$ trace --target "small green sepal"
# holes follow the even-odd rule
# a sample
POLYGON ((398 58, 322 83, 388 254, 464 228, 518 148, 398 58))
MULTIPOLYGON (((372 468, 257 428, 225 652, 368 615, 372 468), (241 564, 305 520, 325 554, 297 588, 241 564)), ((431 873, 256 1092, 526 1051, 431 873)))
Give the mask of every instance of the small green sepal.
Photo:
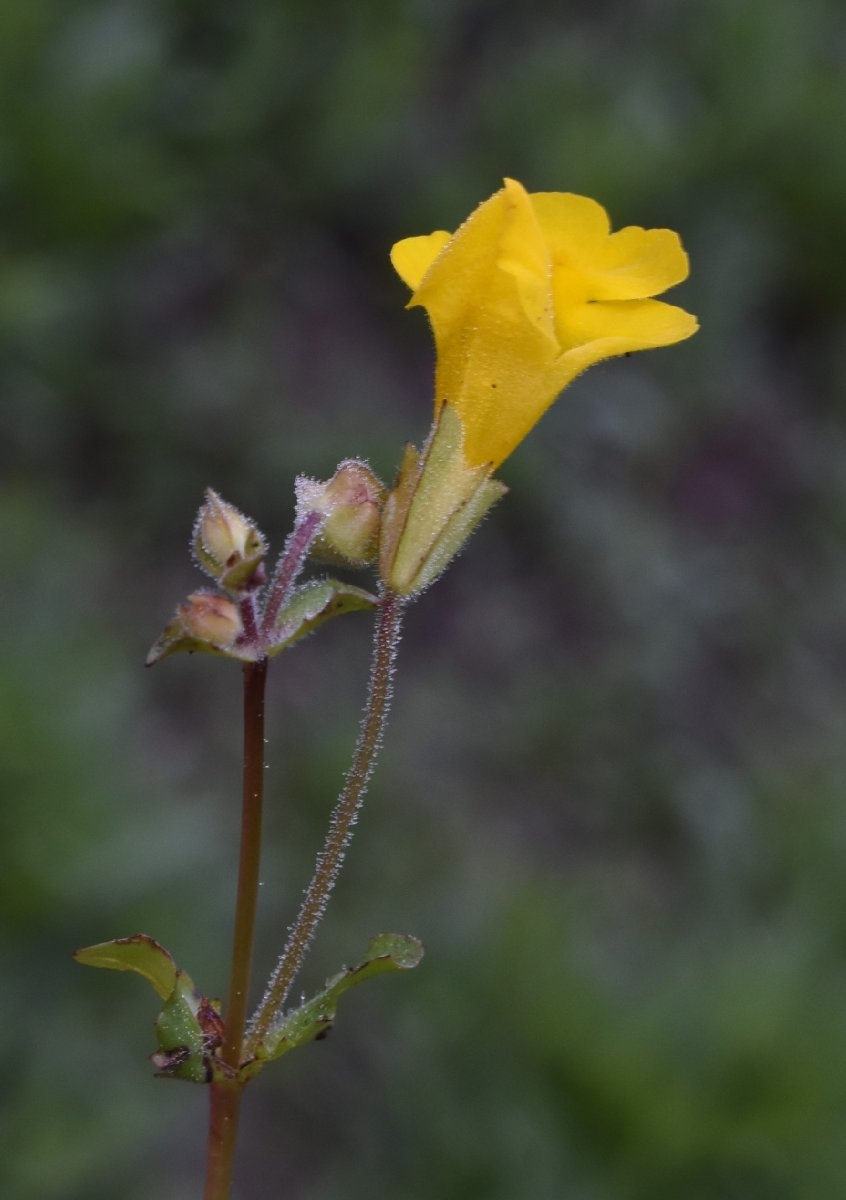
POLYGON ((269 655, 274 655, 291 646, 314 631, 328 620, 350 612, 373 609, 378 605, 378 598, 368 591, 332 578, 309 582, 296 589, 290 601, 280 611, 272 644, 268 651, 269 655))
POLYGON ((401 596, 416 596, 433 582, 460 550, 490 508, 507 491, 506 486, 491 478, 490 465, 468 466, 463 453, 463 429, 461 420, 450 405, 444 404, 425 447, 420 455, 412 446, 407 446, 394 487, 388 495, 383 512, 379 562, 380 575, 387 588, 401 596))
POLYGON ((272 1027, 261 1045, 257 1048, 255 1059, 243 1065, 240 1073, 242 1078, 248 1078, 259 1071, 265 1063, 280 1057, 299 1046, 325 1036, 334 1024, 338 1001, 343 993, 375 976, 388 972, 412 969, 418 965, 424 954, 423 944, 411 935, 393 934, 381 934, 372 939, 365 958, 353 967, 348 967, 329 979, 322 990, 310 1000, 283 1015, 272 1027))

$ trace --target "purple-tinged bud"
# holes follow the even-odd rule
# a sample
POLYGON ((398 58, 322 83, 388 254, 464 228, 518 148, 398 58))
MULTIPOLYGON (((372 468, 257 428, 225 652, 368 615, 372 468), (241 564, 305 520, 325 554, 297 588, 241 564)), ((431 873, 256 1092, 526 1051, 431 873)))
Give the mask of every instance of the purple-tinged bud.
POLYGON ((298 515, 302 516, 310 511, 319 512, 326 518, 312 549, 312 557, 328 562, 355 567, 364 567, 374 562, 377 554, 382 510, 385 492, 384 486, 366 462, 350 459, 341 463, 331 480, 323 482, 303 476, 298 477, 295 483, 298 515))

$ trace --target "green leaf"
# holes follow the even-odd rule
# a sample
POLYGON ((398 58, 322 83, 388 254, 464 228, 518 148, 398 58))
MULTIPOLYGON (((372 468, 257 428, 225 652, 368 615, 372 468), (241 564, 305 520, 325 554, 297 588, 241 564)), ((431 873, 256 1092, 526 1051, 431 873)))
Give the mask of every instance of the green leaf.
POLYGON ((127 938, 115 939, 78 950, 74 955, 75 960, 84 965, 120 971, 132 971, 146 978, 161 998, 166 1000, 174 990, 178 973, 176 965, 168 951, 152 938, 143 934, 137 934, 127 938))
POLYGON ((142 933, 127 938, 115 939, 79 950, 73 957, 84 965, 137 973, 147 980, 165 1003, 155 1025, 159 1050, 150 1056, 158 1075, 203 1083, 233 1073, 217 1057, 217 1051, 222 1043, 224 1028, 217 1003, 198 993, 189 974, 177 968, 171 954, 153 939, 142 933))
POLYGON ((311 633, 326 621, 349 612, 375 608, 378 603, 377 597, 365 590, 332 578, 309 582, 296 589, 291 599, 279 613, 274 641, 269 653, 275 655, 311 633))
POLYGON ((423 957, 423 946, 417 939, 408 935, 381 934, 371 941, 365 958, 355 966, 346 968, 328 980, 322 990, 310 1000, 284 1015, 270 1030, 264 1042, 257 1050, 256 1060, 242 1068, 242 1076, 250 1077, 265 1062, 280 1057, 291 1050, 326 1034, 334 1023, 339 996, 368 979, 386 972, 411 969, 417 966, 423 957))
POLYGON ((150 1057, 158 1075, 186 1080, 192 1082, 206 1083, 226 1070, 216 1057, 216 1052, 222 1043, 224 1027, 216 1005, 199 994, 186 974, 180 970, 173 992, 168 998, 155 1024, 159 1050, 150 1057))

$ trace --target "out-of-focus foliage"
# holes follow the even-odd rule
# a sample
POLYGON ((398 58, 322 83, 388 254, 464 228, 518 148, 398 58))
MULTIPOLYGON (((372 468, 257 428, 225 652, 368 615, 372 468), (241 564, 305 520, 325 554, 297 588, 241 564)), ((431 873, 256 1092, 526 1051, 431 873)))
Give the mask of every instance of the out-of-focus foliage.
MULTIPOLYGON (((294 473, 327 477, 341 458, 365 455, 385 478, 430 421, 432 357, 427 331, 386 260, 394 239, 454 225, 508 173, 529 186, 595 195, 616 223, 678 228, 692 257, 692 280, 670 297, 699 315, 703 331, 680 347, 597 368, 576 383, 501 473, 512 490, 446 577, 410 611, 388 746, 339 892, 302 983, 309 992, 379 929, 409 929, 428 946, 419 971, 350 996, 342 1029, 258 1079, 248 1096, 240 1191, 245 1200, 393 1196, 416 1200, 790 1200, 846 1194, 846 874, 846 427, 845 15, 839 0, 598 0, 592 4, 271 0, 24 0, 0 6, 0 523, 4 584, 0 706, 3 1100, 0 1193, 15 1200, 178 1200, 196 1195, 204 1138, 204 1090, 154 1080, 143 1056, 154 1048, 151 998, 122 978, 78 969, 72 949, 139 930, 162 940, 210 996, 225 991, 237 821, 240 694, 235 664, 188 658, 140 670, 150 640, 198 579, 187 559, 188 530, 205 486, 221 489, 281 544, 292 512, 294 473)), ((272 666, 268 834, 258 969, 273 963, 352 744, 366 668, 369 616, 331 625, 272 666)))

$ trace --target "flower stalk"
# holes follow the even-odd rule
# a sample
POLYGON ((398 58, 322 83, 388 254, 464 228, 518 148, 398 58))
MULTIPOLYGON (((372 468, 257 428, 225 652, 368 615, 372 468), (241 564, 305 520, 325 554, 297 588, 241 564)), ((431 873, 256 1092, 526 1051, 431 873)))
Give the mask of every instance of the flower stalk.
POLYGON ((247 1058, 257 1053, 275 1021, 281 1015, 292 984, 299 971, 309 945, 325 909, 344 859, 354 825, 375 765, 390 707, 393 671, 401 630, 403 600, 387 591, 381 598, 375 634, 367 703, 352 762, 331 818, 328 833, 298 915, 290 930, 286 945, 268 984, 267 990, 250 1024, 245 1049, 247 1058))
POLYGON ((281 610, 288 599, 301 572, 313 543, 325 519, 321 513, 310 511, 297 521, 288 538, 273 575, 259 631, 262 648, 265 652, 272 642, 277 619, 281 610))

